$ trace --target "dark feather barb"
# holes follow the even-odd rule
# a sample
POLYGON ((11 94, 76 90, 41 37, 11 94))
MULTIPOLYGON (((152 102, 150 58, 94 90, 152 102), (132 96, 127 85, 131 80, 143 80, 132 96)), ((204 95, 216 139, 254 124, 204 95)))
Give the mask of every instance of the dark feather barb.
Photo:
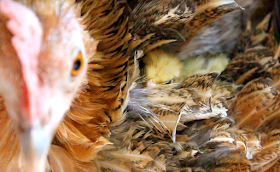
POLYGON ((274 24, 274 28, 275 36, 278 44, 280 40, 280 10, 279 12, 280 8, 280 0, 275 0, 274 11, 274 19, 275 17, 274 24))

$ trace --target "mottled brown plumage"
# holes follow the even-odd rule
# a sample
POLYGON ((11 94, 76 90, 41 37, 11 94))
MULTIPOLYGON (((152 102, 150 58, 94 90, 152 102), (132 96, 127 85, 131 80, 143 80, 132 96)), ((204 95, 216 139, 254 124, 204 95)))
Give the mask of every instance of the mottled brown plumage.
POLYGON ((190 130, 184 124, 185 122, 202 119, 208 119, 211 117, 218 117, 222 116, 220 112, 212 111, 211 108, 212 104, 210 103, 211 95, 210 93, 213 82, 218 75, 214 72, 206 75, 197 75, 189 78, 180 84, 172 86, 168 88, 160 86, 156 87, 152 90, 148 89, 137 89, 131 92, 128 115, 124 122, 118 126, 112 128, 111 142, 115 144, 111 146, 105 146, 98 156, 98 162, 102 171, 106 170, 121 171, 121 168, 131 171, 141 171, 145 169, 149 171, 166 171, 184 169, 183 164, 179 161, 194 156, 199 150, 194 147, 197 145, 185 141, 193 137, 184 132, 190 130), (184 141, 183 137, 186 137, 184 141))
MULTIPOLYGON (((174 82, 179 82, 190 73, 188 70, 182 70, 183 63, 178 58, 178 54, 183 46, 191 41, 198 32, 204 27, 208 25, 216 19, 224 14, 236 9, 242 9, 239 5, 233 1, 194 1, 190 0, 182 1, 172 1, 164 0, 162 1, 133 1, 131 17, 130 18, 130 22, 132 29, 131 31, 135 39, 142 39, 144 43, 143 43, 137 48, 144 50, 144 55, 146 52, 144 63, 144 77, 147 76, 147 85, 162 84, 174 82)), ((222 67, 214 67, 213 62, 208 65, 208 59, 205 57, 205 65, 195 61, 193 63, 204 69, 209 67, 210 72, 215 71, 215 69, 223 68, 227 63, 227 57, 220 57, 223 61, 222 67)), ((189 66, 185 64, 185 68, 189 68, 189 66)))
MULTIPOLYGON (((279 91, 279 65, 277 60, 273 59, 274 52, 265 48, 254 47, 250 49, 246 48, 245 53, 239 53, 229 64, 220 77, 218 72, 192 75, 186 78, 182 82, 148 88, 134 87, 138 76, 138 68, 137 59, 142 56, 140 51, 133 51, 139 49, 150 50, 162 44, 161 39, 157 43, 158 34, 168 41, 174 38, 174 31, 185 25, 190 30, 184 30, 187 39, 191 38, 201 21, 209 18, 208 14, 195 16, 193 22, 183 24, 190 14, 186 13, 185 18, 177 20, 171 17, 163 21, 160 15, 152 12, 153 8, 159 11, 163 9, 164 14, 171 9, 151 5, 155 3, 161 4, 168 1, 132 1, 128 4, 124 1, 105 0, 91 1, 80 1, 78 9, 81 7, 83 24, 91 37, 99 41, 96 50, 93 46, 87 47, 87 53, 91 55, 89 59, 87 74, 88 80, 84 82, 75 96, 70 110, 59 126, 48 155, 48 170, 57 171, 223 171, 279 171, 279 91), (155 17, 154 22, 167 28, 168 32, 150 29, 149 24, 142 26, 149 28, 143 37, 132 28, 137 26, 132 21, 136 9, 140 10, 136 3, 142 3, 152 8, 145 15, 155 17), (149 33, 155 33, 155 37, 149 38, 149 33), (127 7, 132 7, 132 13, 127 7), (127 103, 129 107, 125 110, 127 103)), ((18 134, 15 129, 15 124, 7 114, 3 98, 0 98, 1 130, 0 160, 2 164, 0 170, 19 171, 24 168, 20 154, 20 148, 18 142, 18 134)), ((209 1, 182 1, 178 8, 182 11, 186 2, 189 4, 196 3, 198 7, 193 6, 193 10, 202 8, 209 1)), ((89 36, 85 34, 84 42, 87 46, 97 44, 91 42, 87 43, 89 36)), ((171 2, 168 7, 174 8, 176 1, 171 2)), ((74 11, 78 11, 76 7, 72 6, 74 11)), ((179 10, 178 15, 183 15, 179 10)))
MULTIPOLYGON (((245 132, 236 127, 234 121, 227 117, 227 104, 226 99, 220 99, 220 106, 215 106, 215 100, 211 101, 214 95, 221 98, 228 97, 228 101, 233 98, 225 93, 217 96, 211 88, 218 74, 214 73, 191 76, 178 85, 162 86, 156 86, 153 90, 145 89, 138 89, 132 90, 128 107, 128 115, 122 124, 113 128, 110 140, 114 145, 105 146, 103 150, 98 154, 97 161, 101 171, 186 171, 192 170, 195 171, 251 171, 252 158, 262 151, 259 134, 249 131, 245 132)), ((223 89, 216 89, 216 91, 223 89)))
POLYGON ((243 25, 243 31, 240 35, 238 39, 237 46, 234 52, 233 51, 234 56, 238 53, 244 53, 248 48, 252 48, 258 46, 264 46, 271 50, 275 51, 277 48, 277 42, 275 36, 274 24, 273 24, 275 19, 273 15, 273 9, 272 9, 274 1, 269 1, 255 0, 257 1, 247 8, 243 14, 243 19, 242 17, 243 25), (261 5, 265 3, 268 5, 261 5))
POLYGON ((151 1, 139 1, 137 5, 133 8, 131 13, 130 22, 132 26, 132 33, 138 37, 142 39, 151 34, 152 38, 148 41, 150 45, 143 49, 147 51, 156 47, 152 46, 155 44, 160 46, 166 44, 165 48, 168 48, 169 51, 178 53, 183 45, 187 43, 204 27, 209 24, 216 19, 224 14, 240 7, 238 4, 233 1, 197 1, 189 0, 179 1, 163 0, 159 1, 153 0, 151 1), (173 43, 163 42, 168 40, 173 41, 173 43))
POLYGON ((278 60, 274 60, 274 51, 264 47, 245 47, 245 52, 239 53, 229 64, 221 76, 211 74, 197 75, 186 78, 182 83, 163 85, 145 89, 137 88, 131 91, 128 109, 128 115, 120 125, 112 128, 111 142, 116 144, 107 146, 98 155, 98 162, 102 171, 266 171, 279 171, 279 154, 278 128, 279 118, 279 91, 278 60))
POLYGON ((237 42, 238 36, 243 32, 242 27, 242 18, 243 18, 242 14, 248 9, 250 4, 252 0, 236 0, 234 1, 246 10, 236 9, 218 18, 210 24, 204 28, 200 30, 198 34, 187 44, 182 47, 179 56, 180 59, 185 59, 189 56, 197 56, 195 55, 205 56, 205 54, 209 54, 214 55, 225 54, 227 57, 231 54, 235 47, 237 42))
POLYGON ((231 60, 226 68, 221 74, 220 79, 224 81, 233 82, 239 85, 245 84, 255 78, 262 77, 267 77, 271 78, 272 76, 268 69, 270 67, 277 64, 277 60, 274 60, 274 52, 264 47, 257 47, 248 49, 243 53, 238 54, 235 58, 231 60))

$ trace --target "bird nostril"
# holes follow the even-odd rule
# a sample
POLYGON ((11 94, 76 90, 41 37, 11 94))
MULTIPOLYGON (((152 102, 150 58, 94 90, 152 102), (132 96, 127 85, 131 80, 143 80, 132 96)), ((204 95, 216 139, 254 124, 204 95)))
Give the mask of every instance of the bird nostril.
POLYGON ((146 87, 152 87, 156 86, 156 84, 150 80, 148 80, 146 84, 146 87))
POLYGON ((23 125, 18 125, 18 129, 19 133, 22 133, 26 130, 21 126, 23 125))
POLYGON ((48 124, 50 117, 52 113, 52 111, 53 110, 49 109, 46 115, 45 115, 41 118, 40 123, 41 126, 46 126, 44 125, 48 124))

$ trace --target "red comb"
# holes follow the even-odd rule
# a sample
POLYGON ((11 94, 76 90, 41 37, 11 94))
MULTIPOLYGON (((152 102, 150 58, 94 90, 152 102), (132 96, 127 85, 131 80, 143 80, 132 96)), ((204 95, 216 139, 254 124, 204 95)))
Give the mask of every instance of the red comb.
POLYGON ((0 12, 8 19, 7 23, 7 27, 13 36, 11 42, 18 56, 22 69, 22 73, 26 86, 26 88, 22 91, 26 93, 26 101, 23 106, 27 108, 28 114, 30 119, 37 113, 33 111, 36 109, 29 109, 30 105, 34 103, 32 96, 35 96, 38 90, 39 82, 37 74, 38 55, 39 55, 42 39, 42 29, 41 24, 39 20, 32 10, 29 9, 23 5, 17 2, 10 0, 0 0, 0 12), (29 92, 32 91, 32 94, 29 92))

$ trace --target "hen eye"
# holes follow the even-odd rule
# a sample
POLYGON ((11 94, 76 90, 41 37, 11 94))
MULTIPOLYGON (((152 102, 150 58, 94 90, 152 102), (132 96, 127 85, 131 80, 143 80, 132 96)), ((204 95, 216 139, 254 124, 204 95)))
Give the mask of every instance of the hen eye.
POLYGON ((72 69, 71 74, 73 76, 75 76, 79 74, 83 68, 84 64, 82 63, 84 63, 83 56, 81 52, 79 52, 76 56, 74 60, 72 69))
POLYGON ((173 82, 172 78, 171 80, 168 81, 164 84, 169 84, 173 83, 173 82))

